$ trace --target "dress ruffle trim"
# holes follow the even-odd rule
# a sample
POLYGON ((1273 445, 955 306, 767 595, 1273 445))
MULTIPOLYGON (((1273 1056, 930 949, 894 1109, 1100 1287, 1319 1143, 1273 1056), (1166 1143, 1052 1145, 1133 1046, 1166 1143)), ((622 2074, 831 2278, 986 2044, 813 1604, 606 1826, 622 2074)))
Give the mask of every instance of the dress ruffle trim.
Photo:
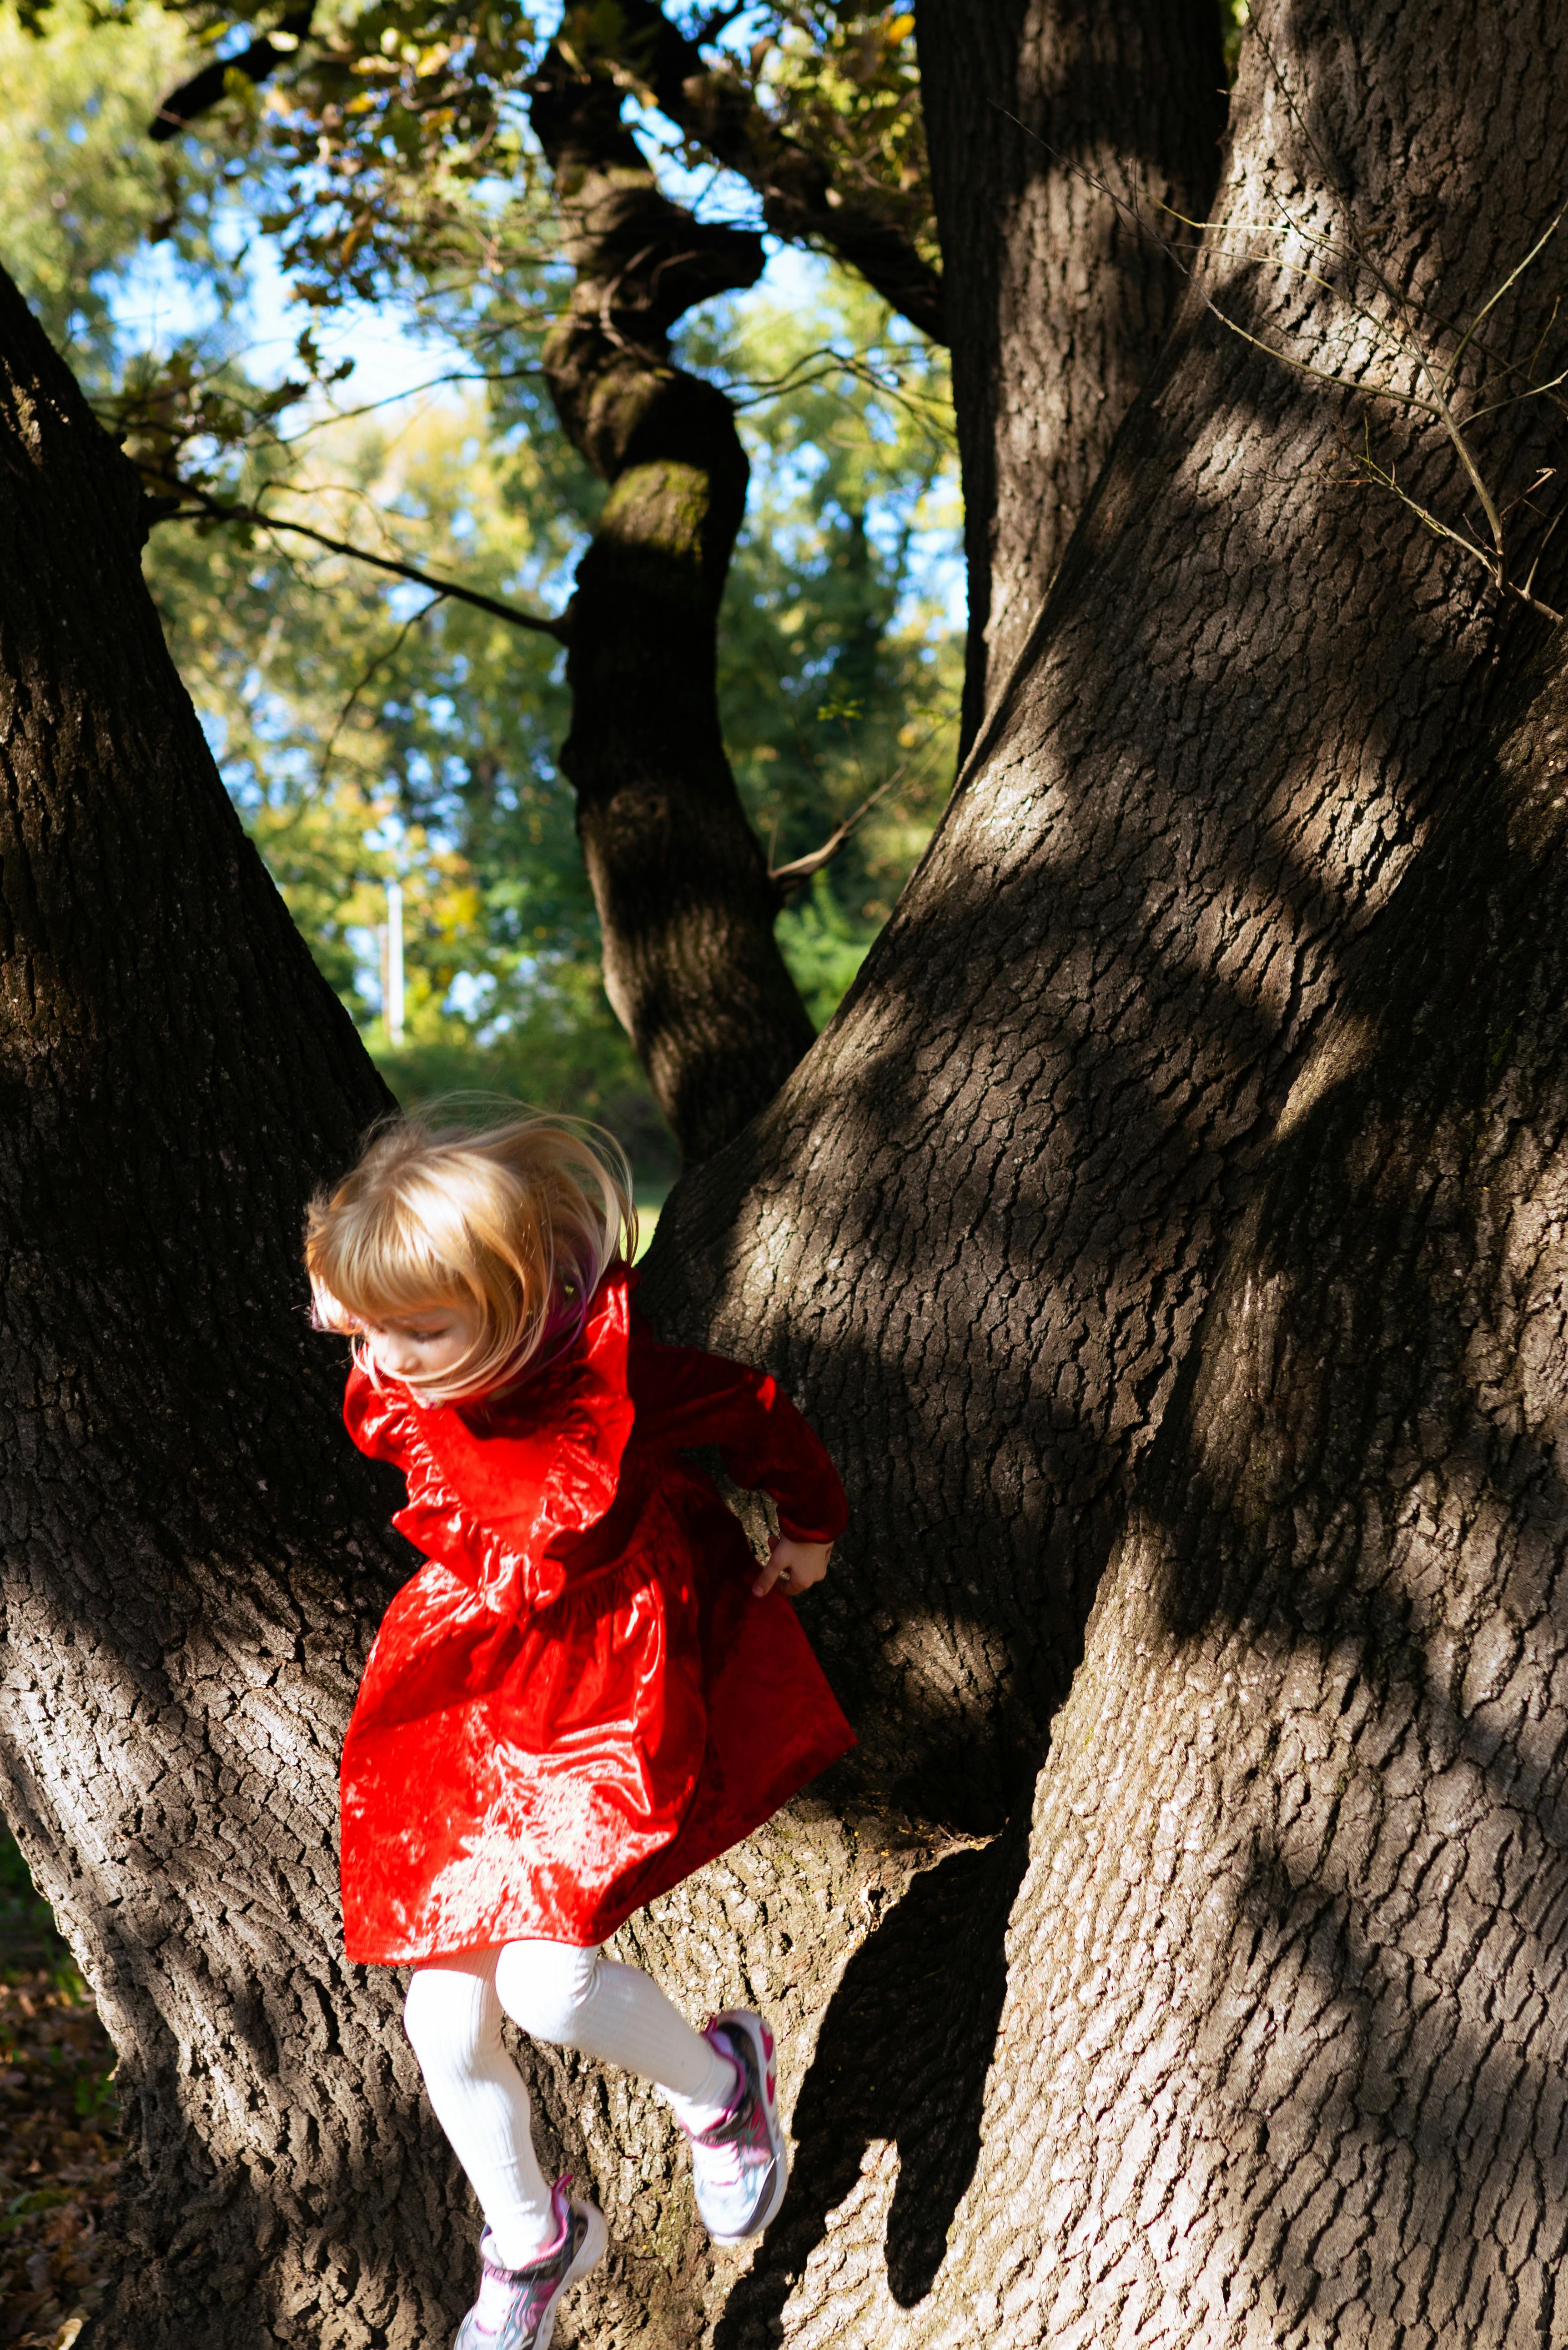
POLYGON ((566 1586, 566 1565, 554 1552, 558 1540, 580 1535, 605 1518, 618 1496, 622 1460, 635 1419, 628 1376, 632 1272, 618 1264, 605 1274, 591 1299, 581 1334, 566 1352, 524 1379, 514 1391, 473 1404, 422 1406, 400 1381, 380 1380, 357 1364, 348 1379, 343 1415, 358 1449, 404 1469, 410 1501, 392 1521, 417 1548, 472 1583, 487 1605, 503 1613, 530 1612, 551 1606, 566 1586))

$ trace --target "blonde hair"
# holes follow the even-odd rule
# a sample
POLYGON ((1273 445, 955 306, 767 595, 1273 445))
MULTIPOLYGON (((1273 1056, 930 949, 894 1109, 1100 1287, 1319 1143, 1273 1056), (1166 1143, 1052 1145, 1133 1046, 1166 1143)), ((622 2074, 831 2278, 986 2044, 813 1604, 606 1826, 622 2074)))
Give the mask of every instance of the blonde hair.
POLYGON ((358 1164, 332 1191, 317 1194, 306 1212, 305 1257, 319 1326, 360 1337, 360 1325, 440 1304, 477 1307, 480 1327, 472 1347, 439 1380, 405 1382, 428 1404, 476 1395, 570 1345, 582 1329, 589 1299, 608 1264, 636 1252, 636 1220, 628 1160, 612 1137, 584 1120, 529 1112, 476 1097, 450 1097, 417 1115, 398 1117, 375 1130, 358 1164))

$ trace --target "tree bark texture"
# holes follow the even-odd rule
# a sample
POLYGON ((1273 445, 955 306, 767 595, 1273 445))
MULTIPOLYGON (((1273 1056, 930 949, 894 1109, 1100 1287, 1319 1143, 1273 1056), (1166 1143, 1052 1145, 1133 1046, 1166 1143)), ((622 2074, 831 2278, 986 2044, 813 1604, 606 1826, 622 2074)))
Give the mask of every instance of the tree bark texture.
MULTIPOLYGON (((834 1025, 750 1134, 681 1184, 662 1219, 643 1292, 665 1329, 768 1360, 820 1426, 846 1471, 855 1519, 810 1626, 864 1741, 830 1795, 855 1838, 839 1914, 867 1916, 835 1995, 799 2023, 812 2054, 794 2108, 801 2159, 785 2212, 706 2334, 720 2350, 836 2337, 861 2346, 984 2341, 1070 2254, 1007 2153, 1048 2163, 1051 2140, 1005 2103, 1054 1963, 1023 1927, 1069 1935, 1071 1901, 1043 1886, 1038 1833, 1032 1899, 1003 1945, 1048 1721, 1069 1692, 1088 1612, 1149 1446, 1291 1091, 1351 984, 1369 932, 1483 756, 1500 701, 1542 624, 1347 463, 1369 414, 1358 400, 1243 340, 1194 301, 1134 412, 1055 585, 1037 647, 968 785, 834 1025), (1008 2292, 983 2301, 1007 2237, 1008 2292)), ((1546 220, 1531 204, 1564 177, 1564 60, 1550 11, 1372 8, 1350 30, 1335 9, 1264 9, 1244 65, 1207 286, 1240 328, 1333 373, 1368 378, 1376 360, 1340 292, 1251 257, 1276 202, 1343 241, 1347 210, 1376 224, 1383 273, 1443 317, 1465 319, 1499 288, 1546 220)), ((1132 2128, 1137 2085, 1075 2125, 1085 2277, 1132 2128)), ((1466 484, 1447 442, 1378 408, 1370 443, 1412 496, 1453 518, 1466 484)), ((1533 407, 1495 421, 1483 463, 1504 499, 1532 480, 1546 440, 1533 407)), ((781 1848, 767 1921, 782 1973, 821 1928, 781 1848)), ((1500 352, 1527 358, 1551 317, 1556 283, 1526 278, 1492 315, 1500 352)), ((1080 2298, 1017 2340, 1119 2343, 1111 2303, 1080 2298)), ((701 1945, 718 1921, 639 1924, 701 1945)), ((1314 1759, 1303 1801, 1330 1801, 1314 1759)), ((1125 1865, 1141 1887, 1148 1857, 1135 1842, 1125 1865)))
POLYGON ((1400 2350, 1521 2350, 1568 2335, 1568 2028, 1561 1986, 1568 1955, 1568 666, 1559 637, 1511 725, 1400 886, 1285 1108, 1106 1586, 1039 1792, 1030 1866, 1009 1931, 1010 1970, 979 2172, 950 2257, 971 2288, 972 2337, 991 2345, 1400 2345, 1400 2350))
POLYGON ((1184 290, 1181 274, 1153 234, 1141 233, 1125 207, 1136 203, 1160 235, 1189 248, 1206 218, 1217 182, 1225 115, 1219 13, 1211 0, 1137 0, 1110 7, 1082 0, 921 0, 917 14, 924 108, 944 262, 943 286, 964 486, 971 620, 962 738, 966 748, 1027 641, 1044 597, 1135 393, 1148 380, 1184 290))
POLYGON ((671 362, 669 330, 694 303, 754 282, 763 266, 760 236, 701 223, 664 197, 619 116, 623 91, 611 78, 581 72, 553 50, 533 98, 533 121, 552 168, 575 282, 567 316, 548 338, 544 357, 557 410, 574 444, 611 490, 576 577, 567 666, 574 716, 561 762, 577 794, 578 828, 602 925, 605 985, 686 1158, 702 1159, 722 1145, 768 1100, 810 1045, 815 1032, 773 933, 780 900, 740 800, 722 744, 716 693, 716 616, 744 504, 748 465, 723 392, 671 362))
MULTIPOLYGON (((1006 1753, 1033 1772, 1123 1511, 1127 1464, 1151 1435, 1252 1168, 1302 1057, 1332 1007, 1349 946, 1389 893, 1489 724, 1492 686, 1535 621, 1391 495, 1354 481, 1342 443, 1364 426, 1363 404, 1253 347, 1195 303, 1133 416, 1057 582, 1036 656, 831 1028, 753 1135, 682 1184, 664 1213, 646 1285, 670 1326, 767 1352, 827 1433, 858 1495, 858 1584, 823 1628, 864 1718, 919 1717, 942 1758, 919 1802, 956 1827, 993 1829, 1006 1810, 1006 1753)), ((1241 326, 1314 362, 1366 370, 1335 292, 1223 254, 1280 195, 1332 230, 1340 215, 1318 155, 1337 158, 1379 230, 1387 273, 1426 281, 1448 316, 1479 308, 1531 243, 1527 187, 1556 185, 1568 154, 1542 59, 1553 55, 1543 16, 1500 7, 1448 46, 1392 5, 1352 47, 1326 9, 1262 16, 1287 82, 1314 95, 1300 132, 1257 44, 1249 50, 1210 284, 1241 326)), ((1461 506, 1465 482, 1446 439, 1375 415, 1372 444, 1435 512, 1461 506)), ((1484 456, 1506 499, 1532 478, 1542 441, 1524 407, 1498 421, 1484 456)), ((1528 355, 1555 299, 1543 276, 1491 314, 1498 334, 1528 355)), ((888 1769, 912 1742, 888 1731, 888 1769)))
MULTIPOLYGON (((0 1476, 0 1783, 6 1814, 86 1972, 117 2048, 131 2153, 119 2211, 122 2275, 83 2350, 270 2350, 276 2343, 369 2350, 446 2340, 472 2282, 469 2201, 427 2109, 400 2022, 400 1979, 343 1960, 336 1871, 337 1757, 357 1676, 384 1605, 412 1559, 386 1524, 398 1487, 355 1455, 340 1425, 341 1349, 308 1331, 297 1252, 306 1193, 346 1164, 389 1098, 237 824, 140 577, 139 489, 7 280, 0 277, 0 1222, 5 1255, 0 1476)), ((581 2159, 583 2134, 546 2066, 537 2086, 581 2159)))

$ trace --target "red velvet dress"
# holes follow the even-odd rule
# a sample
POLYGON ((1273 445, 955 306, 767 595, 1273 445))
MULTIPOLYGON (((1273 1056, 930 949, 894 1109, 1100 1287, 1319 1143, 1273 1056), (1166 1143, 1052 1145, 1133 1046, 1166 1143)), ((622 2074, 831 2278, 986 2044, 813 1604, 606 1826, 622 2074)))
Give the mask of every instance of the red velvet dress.
POLYGON ((752 1596, 756 1563, 736 1519, 680 1450, 716 1443, 735 1482, 775 1495, 783 1532, 805 1541, 832 1540, 846 1523, 842 1488, 825 1450, 772 1378, 719 1357, 656 1342, 629 1305, 633 1276, 618 1265, 600 1283, 577 1344, 506 1396, 475 1405, 424 1407, 400 1383, 350 1373, 344 1417, 359 1449, 404 1470, 410 1500, 393 1521, 427 1557, 388 1609, 359 1688, 342 1756, 342 1885, 348 1955, 358 1962, 402 1963, 532 1936, 587 1947, 759 1825, 854 1741, 786 1598, 752 1596))

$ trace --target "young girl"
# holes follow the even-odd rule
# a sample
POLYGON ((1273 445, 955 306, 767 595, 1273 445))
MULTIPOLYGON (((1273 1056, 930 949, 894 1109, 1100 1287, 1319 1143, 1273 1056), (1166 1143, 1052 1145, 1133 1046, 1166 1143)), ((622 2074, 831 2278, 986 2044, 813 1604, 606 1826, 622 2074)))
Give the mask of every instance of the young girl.
POLYGON ((404 2014, 431 2102, 483 2207, 482 2284, 455 2350, 546 2350, 560 2293, 604 2257, 604 2218, 540 2172, 523 2080, 503 2050, 501 2019, 661 2084, 691 2147, 697 2208, 714 2240, 736 2243, 767 2226, 787 2180, 771 2032, 758 2014, 731 2010, 696 2031, 641 1970, 604 1959, 599 1947, 635 1910, 745 1835, 853 1741, 785 1597, 820 1580, 846 1517, 842 1490, 826 1453, 771 1378, 703 1352, 658 1344, 635 1313, 620 1236, 633 1221, 626 1167, 609 1139, 566 1122, 524 1116, 478 1133, 402 1120, 379 1133, 350 1175, 309 1210, 306 1253, 318 1324, 356 1340, 344 1413, 356 1445, 404 1471, 410 1501, 393 1520, 426 1558, 387 1612, 359 1690, 342 1755, 342 1887, 348 1957, 415 1968, 404 2014), (761 1572, 737 1521, 683 1451, 715 1443, 732 1479, 774 1495, 782 1532, 761 1572))

